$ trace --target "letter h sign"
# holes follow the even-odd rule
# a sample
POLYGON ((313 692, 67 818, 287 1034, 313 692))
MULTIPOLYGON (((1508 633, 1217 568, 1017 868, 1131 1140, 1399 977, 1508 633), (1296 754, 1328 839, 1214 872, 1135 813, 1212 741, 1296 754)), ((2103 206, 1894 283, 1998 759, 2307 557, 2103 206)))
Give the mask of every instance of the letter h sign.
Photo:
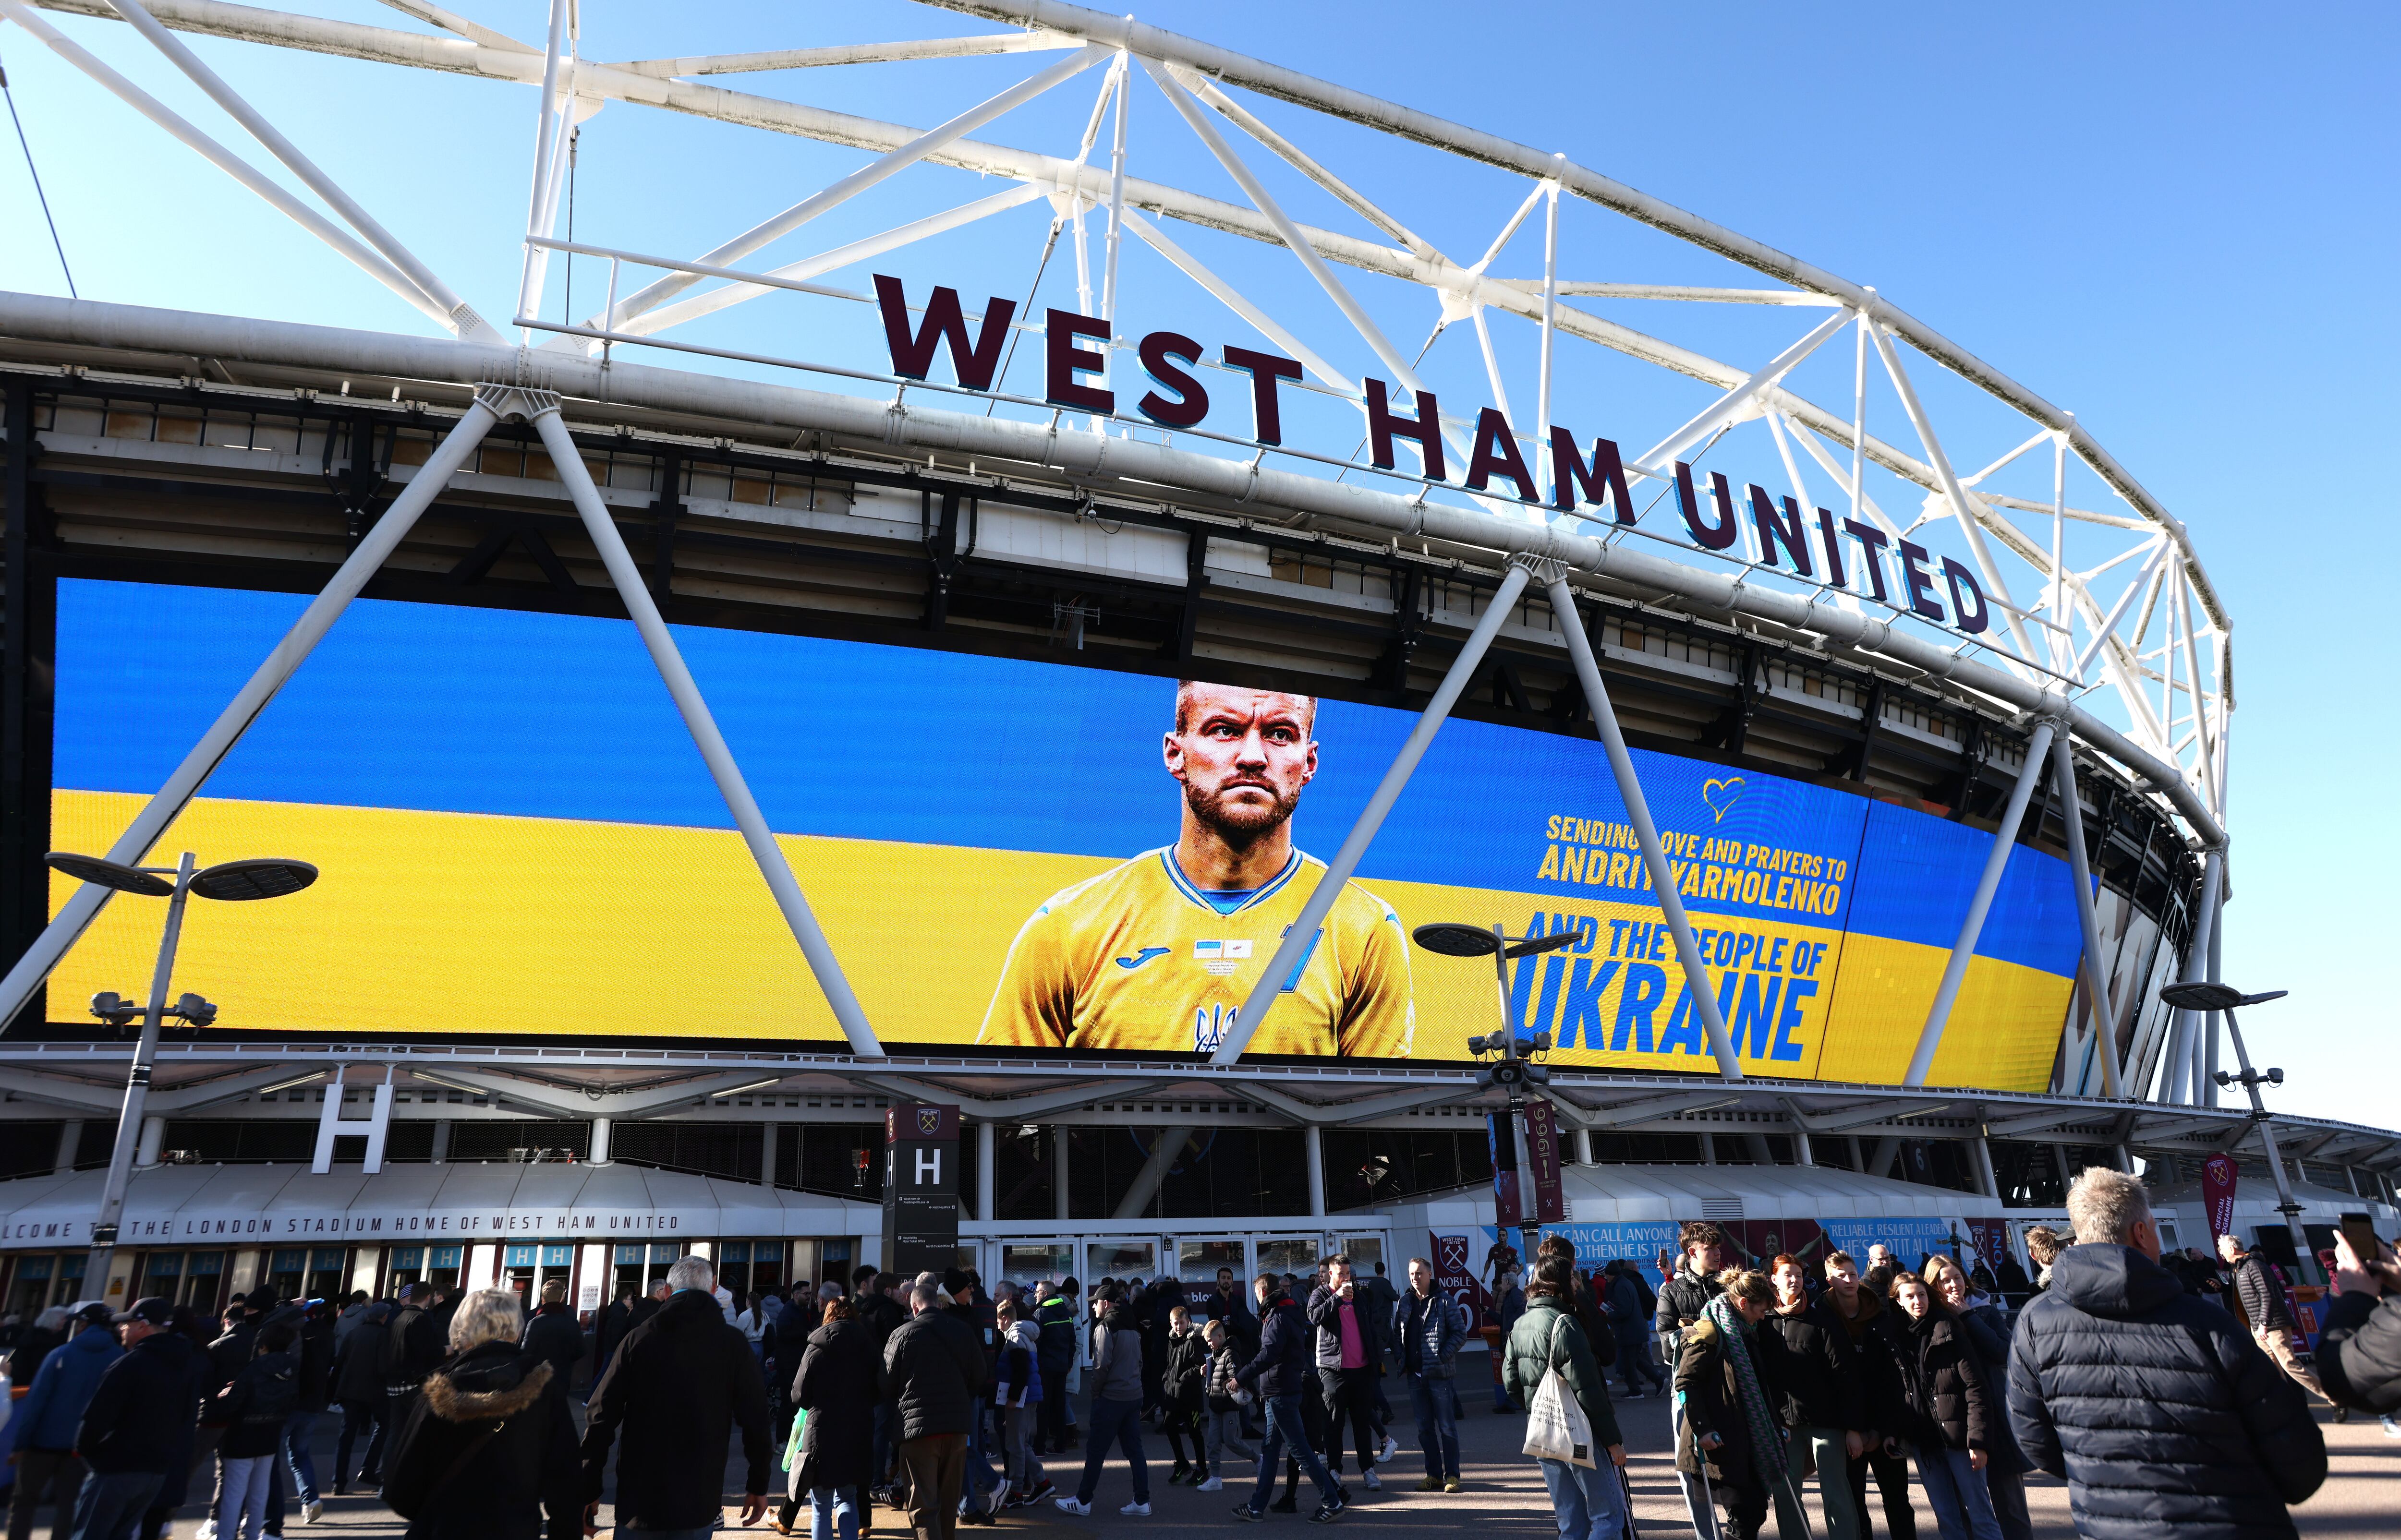
POLYGON ((885 1116, 887 1153, 884 1239, 885 1270, 910 1274, 942 1270, 958 1264, 958 1153, 960 1123, 957 1106, 904 1102, 888 1106, 885 1116))

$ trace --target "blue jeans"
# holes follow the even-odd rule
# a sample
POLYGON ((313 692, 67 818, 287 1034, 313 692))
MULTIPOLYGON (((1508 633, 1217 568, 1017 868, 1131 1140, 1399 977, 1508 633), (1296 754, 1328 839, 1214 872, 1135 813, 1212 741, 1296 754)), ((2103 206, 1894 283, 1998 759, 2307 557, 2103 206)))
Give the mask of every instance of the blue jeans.
POLYGON ((1560 1540, 1619 1540, 1626 1524, 1624 1495, 1617 1471, 1603 1453, 1599 1465, 1591 1469, 1547 1458, 1536 1461, 1554 1506, 1560 1540))
POLYGON ((1449 1398, 1444 1392, 1447 1382, 1412 1374, 1406 1380, 1428 1477, 1455 1480, 1460 1475, 1460 1448, 1456 1424, 1449 1398))
POLYGON ((858 1525, 858 1494, 856 1485, 813 1488, 809 1494, 812 1513, 809 1540, 857 1540, 858 1525))
POLYGON ((1116 1400, 1095 1396, 1091 1404, 1091 1419, 1087 1433, 1087 1457, 1077 1494, 1078 1501, 1089 1505, 1098 1488, 1104 1458, 1112 1443, 1120 1443, 1132 1471, 1133 1501, 1146 1505, 1150 1498, 1149 1481, 1140 1431, 1140 1400, 1116 1400))
POLYGON ((88 1471, 74 1502, 73 1540, 126 1540, 164 1482, 164 1474, 136 1472, 107 1474, 88 1471))
POLYGON ((295 1412, 287 1421, 281 1438, 281 1454, 293 1479, 297 1496, 304 1506, 319 1500, 317 1478, 310 1443, 317 1411, 304 1410, 295 1412))
POLYGON ((998 1509, 997 1499, 985 1500, 999 1483, 987 1453, 989 1407, 980 1405, 975 1408, 965 1464, 959 1513, 963 1515, 974 1508, 989 1514, 998 1509))
POLYGON ((2001 1531, 1992 1507, 1983 1474, 1972 1469, 1968 1451, 1931 1448, 1920 1443, 1915 1451, 1918 1473, 1944 1540, 2002 1540, 2001 1531))
POLYGON ((1310 1477, 1324 1499, 1329 1502, 1341 1491, 1308 1439, 1301 1418, 1299 1395, 1296 1394, 1265 1399, 1267 1419, 1260 1451, 1255 1488, 1248 1505, 1253 1514, 1264 1516, 1269 1503, 1282 1459, 1287 1444, 1301 1466, 1310 1477))

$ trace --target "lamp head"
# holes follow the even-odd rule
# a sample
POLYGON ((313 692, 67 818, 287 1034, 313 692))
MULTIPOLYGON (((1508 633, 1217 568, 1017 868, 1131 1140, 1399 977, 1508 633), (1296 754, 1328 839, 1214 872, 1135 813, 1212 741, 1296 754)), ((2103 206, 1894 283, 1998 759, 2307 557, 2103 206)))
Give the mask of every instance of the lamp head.
POLYGON ((1503 955, 1511 959, 1515 959, 1557 949, 1584 940, 1582 930, 1569 929, 1543 936, 1530 936, 1508 945, 1503 955))
POLYGON ((1412 934, 1413 938, 1420 947, 1441 955, 1464 958, 1488 956, 1500 949, 1502 942, 1491 931, 1473 926, 1446 922, 1437 922, 1418 926, 1412 934))
POLYGON ((114 991, 103 991, 91 996, 89 1003, 90 1014, 113 1027, 123 1028, 142 1015, 144 1007, 114 991))
POLYGON ((220 863, 200 870, 192 879, 191 891, 205 898, 226 901, 251 901, 283 896, 309 887, 318 879, 319 869, 309 863, 281 858, 249 858, 220 863))
POLYGON ((52 868, 79 880, 142 896, 165 897, 174 893, 173 884, 156 874, 104 858, 54 851, 45 855, 45 863, 52 868))
POLYGON ((213 1024, 218 1013, 218 1006, 195 993, 187 992, 179 997, 170 1009, 170 1013, 181 1018, 189 1026, 199 1027, 213 1024))

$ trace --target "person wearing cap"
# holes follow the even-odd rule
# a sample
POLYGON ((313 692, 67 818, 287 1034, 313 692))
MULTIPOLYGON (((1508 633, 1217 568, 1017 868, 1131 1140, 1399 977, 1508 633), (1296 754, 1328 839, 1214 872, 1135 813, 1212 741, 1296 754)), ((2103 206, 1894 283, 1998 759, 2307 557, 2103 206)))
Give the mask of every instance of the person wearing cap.
POLYGON ((83 1412, 73 1448, 87 1468, 75 1506, 74 1540, 128 1540, 169 1475, 189 1461, 203 1369, 202 1354, 188 1339, 172 1329, 175 1313, 171 1300, 151 1296, 113 1317, 126 1351, 105 1367, 83 1412))
POLYGON ((112 1314, 105 1305, 94 1302, 77 1309, 67 1323, 73 1335, 43 1361, 25 1397, 15 1406, 7 1429, 16 1480, 9 1514, 9 1540, 29 1540, 38 1507, 47 1499, 56 1504, 53 1540, 64 1540, 86 1469, 75 1451, 77 1428, 105 1370, 125 1352, 117 1341, 112 1314))

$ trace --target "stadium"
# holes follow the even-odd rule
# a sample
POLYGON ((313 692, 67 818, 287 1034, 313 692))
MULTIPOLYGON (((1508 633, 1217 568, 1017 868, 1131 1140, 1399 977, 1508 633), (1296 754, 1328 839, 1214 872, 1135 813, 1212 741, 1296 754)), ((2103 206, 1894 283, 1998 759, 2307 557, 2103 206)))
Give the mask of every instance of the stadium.
POLYGON ((413 33, 199 0, 0 0, 6 20, 310 232, 419 320, 350 328, 0 293, 6 523, 0 810, 0 1291, 7 1312, 102 1299, 568 1280, 585 1309, 698 1248, 737 1289, 895 1256, 885 1149, 956 1142, 927 1231, 989 1277, 1242 1273, 1432 1252, 1470 1284, 1514 1151, 1489 1058, 1531 1052, 1566 1152, 1564 1227, 1598 1252, 1650 1261, 1681 1218, 1736 1224, 1746 1244, 2012 1251, 2087 1164, 2141 1171, 2180 1244, 2206 1244, 2202 1165, 2232 1158, 2235 1225, 2310 1284, 2341 1211, 2394 1223, 2401 1133, 2257 1110, 2277 1074, 2241 1032, 2275 1008, 2173 1009, 2162 988, 2216 982, 2231 862, 2232 622, 2185 526, 2076 419, 1877 292, 1555 155, 1174 34, 1048 0, 947 4, 993 30, 898 43, 603 62, 581 56, 571 5, 523 40, 417 4, 413 33), (425 72, 535 90, 532 145, 516 295, 461 297, 182 39, 364 61, 404 90, 425 72), (689 232, 573 238, 581 126, 639 133, 665 116, 807 148, 823 179, 689 232), (103 58, 147 50, 251 134, 217 139, 103 58), (816 79, 905 67, 907 124, 813 103, 816 79), (1498 974, 1411 939, 1441 923, 1542 942, 1498 974), (1414 185, 1345 177, 1368 143, 1424 165, 1414 185), (716 83, 789 70, 798 101, 716 83), (284 876, 240 893, 226 863, 266 858, 284 876))

